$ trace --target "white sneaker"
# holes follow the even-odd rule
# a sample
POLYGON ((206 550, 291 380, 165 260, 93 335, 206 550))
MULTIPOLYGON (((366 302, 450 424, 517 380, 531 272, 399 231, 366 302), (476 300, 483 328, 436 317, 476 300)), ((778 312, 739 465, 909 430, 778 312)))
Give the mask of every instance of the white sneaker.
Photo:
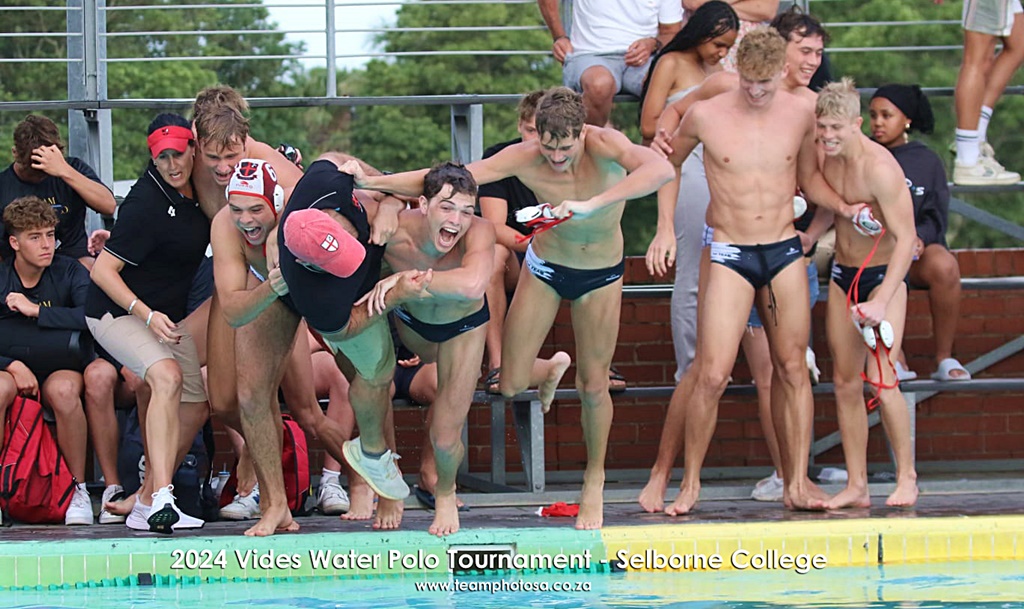
POLYGON ((184 529, 201 528, 206 524, 203 520, 184 514, 176 505, 173 493, 173 484, 160 488, 153 496, 153 504, 148 508, 149 514, 147 518, 148 531, 168 534, 175 530, 184 529))
POLYGON ((389 449, 378 458, 374 459, 364 455, 361 446, 360 437, 343 443, 343 452, 349 464, 367 483, 378 495, 386 499, 401 500, 409 496, 410 492, 409 487, 404 481, 396 463, 400 457, 389 449))
POLYGON ((773 471, 771 475, 759 481, 755 486, 751 494, 751 498, 756 501, 773 502, 779 502, 783 500, 783 480, 773 471))
POLYGON ((92 502, 84 483, 79 483, 76 487, 71 498, 71 502, 66 512, 65 519, 65 525, 89 525, 93 524, 94 515, 92 509, 92 502))
POLYGON ((123 500, 125 497, 124 488, 120 485, 111 485, 106 487, 103 493, 101 501, 101 509, 98 520, 99 524, 116 524, 126 522, 126 516, 112 513, 104 507, 106 503, 123 500))
POLYGON ((232 502, 219 510, 219 514, 222 519, 231 520, 240 520, 255 519, 260 517, 261 513, 259 505, 259 486, 256 484, 250 494, 244 496, 236 494, 232 502))
POLYGON ((976 186, 997 185, 1011 185, 1020 181, 1021 177, 1019 173, 1007 171, 992 158, 984 157, 979 157, 979 161, 974 165, 967 165, 955 164, 953 174, 953 182, 958 185, 972 185, 976 186))
POLYGON ((340 484, 339 478, 335 476, 321 478, 317 505, 322 514, 329 515, 338 515, 348 512, 350 508, 350 499, 344 488, 340 484))
POLYGON ((805 360, 810 376, 811 385, 817 385, 820 381, 820 377, 821 373, 816 364, 816 356, 812 348, 808 346, 806 350, 805 360))
POLYGON ((125 523, 129 529, 140 531, 149 531, 149 524, 147 521, 151 510, 151 506, 143 505, 139 495, 137 494, 133 508, 127 517, 125 523))

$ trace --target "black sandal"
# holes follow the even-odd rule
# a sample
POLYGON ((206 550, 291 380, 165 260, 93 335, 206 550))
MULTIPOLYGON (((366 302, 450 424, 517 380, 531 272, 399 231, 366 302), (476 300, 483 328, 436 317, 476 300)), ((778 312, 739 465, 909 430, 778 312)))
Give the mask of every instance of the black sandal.
POLYGON ((491 369, 485 378, 484 382, 487 392, 493 394, 500 394, 500 375, 501 367, 491 369))
POLYGON ((627 388, 626 379, 615 366, 610 366, 609 371, 609 393, 623 393, 627 388), (622 385, 613 385, 614 382, 620 382, 622 385))

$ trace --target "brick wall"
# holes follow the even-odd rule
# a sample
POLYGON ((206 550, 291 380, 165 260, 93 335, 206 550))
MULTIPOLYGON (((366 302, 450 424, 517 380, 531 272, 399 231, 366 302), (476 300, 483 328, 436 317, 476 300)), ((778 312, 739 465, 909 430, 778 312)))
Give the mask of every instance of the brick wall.
MULTIPOLYGON (((920 405, 917 418, 917 454, 919 460, 984 459, 1024 458, 1024 393, 954 394, 931 398, 920 405)), ((675 366, 669 326, 669 299, 627 299, 623 301, 619 341, 614 362, 632 385, 671 385, 675 366)), ((1024 333, 1024 290, 998 291, 964 291, 955 354, 964 363, 1024 333)), ((609 468, 648 468, 653 462, 668 400, 635 400, 616 398, 607 464, 609 468)), ((722 399, 719 422, 706 462, 709 466, 769 465, 753 396, 722 399)), ((548 470, 582 470, 586 457, 578 402, 558 401, 546 418, 545 438, 548 470)), ((905 346, 910 366, 924 378, 933 370, 930 316, 926 292, 914 289, 910 295, 905 346)), ((1024 249, 957 251, 963 276, 1024 275, 1024 249)), ((405 470, 414 471, 424 437, 425 410, 409 409, 396 412, 397 439, 405 470)), ((489 470, 490 448, 489 407, 477 403, 469 413, 470 468, 479 472, 489 470)), ((575 355, 567 306, 562 307, 542 354, 561 349, 575 355)), ((831 365, 824 333, 825 304, 819 304, 813 312, 814 346, 825 379, 831 378, 831 365)), ((815 438, 837 430, 834 400, 822 394, 815 399, 815 438)), ((1024 356, 1017 355, 986 371, 982 376, 1024 376, 1024 356)), ((889 461, 881 429, 873 428, 869 443, 870 461, 889 461)), ((627 284, 652 283, 640 259, 627 260, 627 284)), ((508 412, 507 452, 510 469, 516 469, 518 450, 508 412)), ((748 383, 751 378, 741 355, 733 375, 737 382, 748 383)), ((837 448, 818 458, 818 463, 842 463, 841 451, 837 448)), ((575 370, 571 368, 567 376, 569 387, 575 370)), ((319 467, 319 453, 310 459, 319 467)))

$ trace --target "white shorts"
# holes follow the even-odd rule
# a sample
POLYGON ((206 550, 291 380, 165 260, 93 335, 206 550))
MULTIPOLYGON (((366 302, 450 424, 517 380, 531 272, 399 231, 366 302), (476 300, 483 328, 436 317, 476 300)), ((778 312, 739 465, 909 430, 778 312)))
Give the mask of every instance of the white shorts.
POLYGON ((1015 17, 1024 11, 1020 0, 964 0, 962 16, 962 25, 965 30, 1000 37, 1008 36, 1011 32, 1015 17))

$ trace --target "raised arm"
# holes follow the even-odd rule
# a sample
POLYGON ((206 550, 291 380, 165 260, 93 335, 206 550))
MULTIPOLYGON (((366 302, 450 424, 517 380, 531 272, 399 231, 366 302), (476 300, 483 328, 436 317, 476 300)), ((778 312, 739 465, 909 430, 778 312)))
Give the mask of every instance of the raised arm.
POLYGON ((112 216, 116 208, 116 202, 111 191, 99 181, 98 176, 84 163, 73 158, 70 164, 57 146, 42 146, 32 151, 32 167, 54 177, 61 179, 79 195, 88 207, 104 215, 112 216))

